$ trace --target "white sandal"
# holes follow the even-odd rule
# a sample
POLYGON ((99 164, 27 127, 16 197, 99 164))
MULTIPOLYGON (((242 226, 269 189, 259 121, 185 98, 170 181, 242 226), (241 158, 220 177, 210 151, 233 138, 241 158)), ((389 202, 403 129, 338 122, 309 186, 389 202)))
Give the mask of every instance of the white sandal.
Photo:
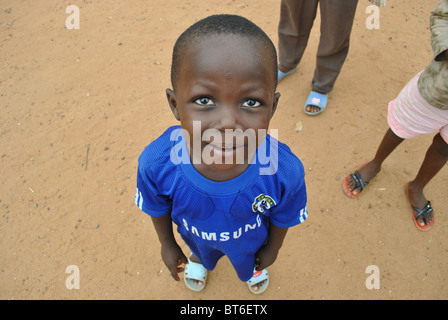
POLYGON ((256 271, 254 268, 254 273, 251 279, 246 282, 248 285, 250 291, 254 294, 260 294, 264 292, 268 288, 269 282, 269 275, 266 269, 264 269, 261 271, 256 271), (264 283, 259 287, 257 291, 255 291, 252 287, 257 284, 263 282, 264 280, 264 283))
POLYGON ((203 265, 199 263, 193 262, 188 257, 188 263, 185 268, 184 279, 184 281, 188 288, 194 291, 200 291, 204 289, 206 283, 207 277, 207 270, 203 265), (201 281, 203 284, 202 286, 197 283, 197 281, 201 281))

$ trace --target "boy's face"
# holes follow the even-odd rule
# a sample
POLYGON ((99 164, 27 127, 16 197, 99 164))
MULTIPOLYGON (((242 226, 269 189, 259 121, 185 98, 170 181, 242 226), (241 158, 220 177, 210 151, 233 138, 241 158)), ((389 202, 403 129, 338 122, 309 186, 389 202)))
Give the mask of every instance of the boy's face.
POLYGON ((214 35, 195 42, 182 59, 180 72, 175 85, 175 92, 167 90, 168 101, 175 117, 181 122, 181 127, 189 133, 190 141, 186 142, 194 165, 194 159, 202 159, 201 163, 195 166, 203 175, 213 180, 228 180, 242 173, 247 167, 253 158, 257 146, 264 140, 265 136, 259 136, 259 129, 267 130, 271 119, 276 109, 280 94, 275 93, 275 77, 273 73, 272 60, 261 42, 234 35, 214 35), (248 134, 242 139, 237 138, 251 132, 255 134, 256 146, 250 149, 248 134), (200 124, 200 147, 194 147, 192 141, 199 141, 197 134, 198 129, 193 130, 193 121, 200 124), (215 160, 219 158, 223 161, 204 161, 204 155, 211 155, 215 160), (233 131, 236 138, 226 140, 226 129, 228 133, 233 131), (203 134, 207 131, 213 133, 214 138, 203 134), (216 139, 217 132, 221 135, 220 139, 216 139), (243 154, 244 162, 238 161, 243 154))

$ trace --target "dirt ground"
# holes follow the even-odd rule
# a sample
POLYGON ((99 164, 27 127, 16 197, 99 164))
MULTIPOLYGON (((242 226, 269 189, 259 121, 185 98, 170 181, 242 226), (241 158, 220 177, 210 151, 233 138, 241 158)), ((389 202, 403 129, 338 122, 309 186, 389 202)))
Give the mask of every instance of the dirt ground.
POLYGON ((432 59, 428 16, 439 0, 392 0, 381 10, 380 30, 367 30, 366 25, 368 0, 360 0, 352 37, 351 52, 329 101, 328 111, 317 117, 306 116, 302 111, 313 74, 320 22, 318 17, 306 52, 298 72, 281 82, 278 89, 282 96, 270 128, 279 129, 279 139, 290 146, 304 163, 309 200, 309 217, 304 224, 290 229, 277 261, 269 270, 271 275, 270 289, 261 296, 252 295, 245 284, 239 281, 227 258, 223 258, 209 275, 207 287, 202 293, 192 293, 183 283, 172 280, 160 257, 160 247, 150 219, 134 205, 137 159, 142 150, 168 127, 177 123, 169 110, 164 91, 168 86, 172 46, 182 31, 196 21, 211 14, 230 13, 245 16, 263 28, 276 44, 280 1, 237 0, 217 1, 192 0, 186 1, 120 1, 0 0, 0 216, 0 299, 333 299, 448 299, 448 171, 446 165, 426 188, 426 195, 435 208, 436 226, 428 233, 418 232, 411 219, 411 209, 404 193, 405 183, 414 178, 433 135, 406 140, 386 161, 381 172, 358 199, 352 201, 342 192, 342 182, 346 175, 371 158, 387 128, 386 115, 388 101, 394 99, 404 85, 432 59), (80 30, 65 29, 66 8, 70 3, 80 7, 80 30), (380 273, 380 288, 371 290, 366 287, 366 267, 376 265, 380 273), (74 274, 65 271, 72 264, 79 268, 80 288, 69 290, 65 281, 74 274))

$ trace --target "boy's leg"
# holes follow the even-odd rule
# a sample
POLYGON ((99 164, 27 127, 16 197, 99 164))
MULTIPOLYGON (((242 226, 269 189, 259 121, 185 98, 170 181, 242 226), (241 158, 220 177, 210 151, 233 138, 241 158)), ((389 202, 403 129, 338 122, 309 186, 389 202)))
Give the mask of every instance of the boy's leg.
MULTIPOLYGON (((434 137, 433 142, 427 151, 424 160, 416 177, 408 184, 407 188, 409 200, 412 206, 419 209, 423 209, 427 205, 427 200, 423 193, 423 189, 427 184, 440 170, 448 161, 448 144, 439 133, 434 137)), ((421 226, 425 225, 422 216, 418 222, 421 226)), ((431 211, 428 221, 432 219, 432 213, 431 211)))
MULTIPOLYGON (((368 182, 380 172, 381 166, 384 161, 395 149, 404 139, 398 137, 390 128, 386 133, 379 147, 373 160, 370 161, 360 169, 358 170, 360 174, 363 181, 368 182)), ((350 175, 348 178, 348 184, 351 192, 355 195, 362 191, 361 188, 356 188, 356 182, 350 175)))
POLYGON ((308 42, 309 37, 317 11, 318 0, 282 0, 281 5, 280 20, 278 29, 279 45, 279 67, 282 72, 287 72, 295 68, 299 63, 302 57, 308 42))

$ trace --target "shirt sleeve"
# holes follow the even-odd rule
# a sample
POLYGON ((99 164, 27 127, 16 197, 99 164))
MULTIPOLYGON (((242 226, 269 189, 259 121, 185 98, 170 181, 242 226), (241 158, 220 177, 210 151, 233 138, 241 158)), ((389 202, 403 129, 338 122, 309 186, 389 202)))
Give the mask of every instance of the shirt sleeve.
POLYGON ((172 205, 172 201, 169 196, 161 194, 158 189, 156 184, 148 173, 143 168, 139 168, 137 175, 137 188, 135 198, 135 202, 138 207, 144 212, 151 216, 156 217, 160 217, 171 213, 172 205))
POLYGON ((284 186, 284 192, 278 204, 271 210, 270 221, 276 226, 282 228, 288 228, 300 224, 305 221, 308 216, 307 207, 307 197, 306 186, 304 178, 304 171, 302 163, 296 157, 290 169, 283 184, 284 186))

